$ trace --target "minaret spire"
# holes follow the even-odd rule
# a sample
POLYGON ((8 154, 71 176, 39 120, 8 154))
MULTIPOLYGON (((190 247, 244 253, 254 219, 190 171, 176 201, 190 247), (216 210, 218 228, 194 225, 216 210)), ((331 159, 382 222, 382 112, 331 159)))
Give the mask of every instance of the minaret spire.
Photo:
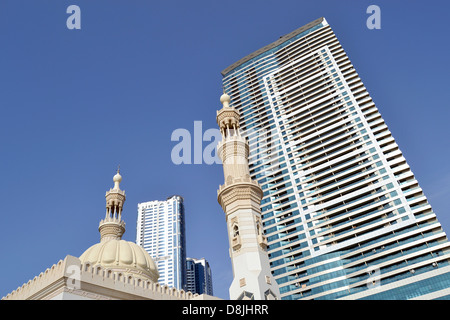
POLYGON ((114 188, 112 189, 116 190, 120 190, 119 185, 122 179, 122 178, 120 174, 120 165, 119 163, 116 175, 113 177, 113 181, 115 182, 114 188))
POLYGON ((270 266, 267 251, 267 240, 263 233, 260 204, 263 194, 262 190, 258 183, 250 178, 248 162, 249 147, 245 138, 240 135, 239 124, 240 115, 238 111, 229 105, 231 98, 224 92, 220 98, 223 108, 217 112, 217 120, 222 136, 222 140, 217 147, 218 153, 223 163, 224 176, 225 182, 218 190, 218 201, 225 212, 229 236, 230 250, 230 255, 232 262, 234 278, 229 290, 231 299, 253 299, 257 300, 272 299, 280 299, 279 288, 270 271, 270 266))

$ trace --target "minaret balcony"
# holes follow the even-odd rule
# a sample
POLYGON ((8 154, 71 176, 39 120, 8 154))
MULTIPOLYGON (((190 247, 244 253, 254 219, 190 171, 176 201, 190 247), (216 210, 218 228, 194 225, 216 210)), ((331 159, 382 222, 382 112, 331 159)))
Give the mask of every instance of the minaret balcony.
POLYGON ((125 190, 112 189, 112 187, 108 192, 107 190, 105 197, 107 197, 109 195, 116 195, 116 197, 120 195, 124 197, 125 197, 125 190))
POLYGON ((118 224, 122 226, 125 226, 125 222, 119 218, 117 217, 111 216, 107 216, 106 218, 101 220, 99 224, 99 226, 100 226, 107 223, 114 223, 118 224))
POLYGON ((262 249, 266 250, 268 246, 267 237, 265 235, 261 234, 259 234, 257 238, 258 242, 262 249))
POLYGON ((235 251, 240 249, 242 245, 241 242, 240 236, 238 235, 233 237, 232 236, 231 242, 231 246, 235 251))

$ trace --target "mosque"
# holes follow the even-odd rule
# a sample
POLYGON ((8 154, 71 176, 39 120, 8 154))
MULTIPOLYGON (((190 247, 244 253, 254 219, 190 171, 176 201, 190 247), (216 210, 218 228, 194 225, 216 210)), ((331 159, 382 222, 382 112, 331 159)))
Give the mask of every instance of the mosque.
POLYGON ((158 284, 159 273, 156 266, 149 253, 137 244, 122 239, 125 229, 125 223, 122 219, 122 210, 126 198, 125 193, 119 186, 122 178, 118 169, 117 174, 113 177, 114 187, 106 193, 106 216, 99 224, 100 242, 87 249, 79 258, 69 255, 3 298, 1 300, 214 300, 219 298, 207 295, 199 295, 158 284))

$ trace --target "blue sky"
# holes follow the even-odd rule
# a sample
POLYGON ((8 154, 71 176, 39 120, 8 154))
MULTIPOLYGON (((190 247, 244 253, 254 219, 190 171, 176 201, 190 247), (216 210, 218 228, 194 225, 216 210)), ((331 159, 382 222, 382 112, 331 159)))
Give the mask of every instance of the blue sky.
POLYGON ((202 1, 98 0, 1 0, 0 5, 0 206, 2 222, 0 236, 0 296, 4 296, 67 255, 79 256, 90 246, 99 241, 98 223, 105 213, 105 193, 113 184, 112 178, 119 163, 127 196, 123 216, 128 226, 123 239, 135 241, 138 202, 163 199, 177 193, 185 198, 188 257, 207 258, 212 268, 215 295, 226 299, 232 276, 224 214, 218 203, 216 190, 223 181, 221 165, 174 165, 171 160, 171 150, 177 143, 170 140, 172 132, 181 127, 193 133, 194 121, 202 121, 203 131, 217 127, 215 121, 216 110, 220 109, 221 81, 220 71, 241 58, 301 26, 322 16, 329 22, 380 111, 446 231, 450 233, 450 185, 449 66, 448 62, 450 26, 447 22, 450 5, 443 1, 333 0, 329 1, 253 0, 202 1), (67 6, 75 4, 81 8, 81 30, 70 30, 66 28, 67 6), (381 9, 381 30, 370 30, 366 27, 367 7, 376 3, 381 9))

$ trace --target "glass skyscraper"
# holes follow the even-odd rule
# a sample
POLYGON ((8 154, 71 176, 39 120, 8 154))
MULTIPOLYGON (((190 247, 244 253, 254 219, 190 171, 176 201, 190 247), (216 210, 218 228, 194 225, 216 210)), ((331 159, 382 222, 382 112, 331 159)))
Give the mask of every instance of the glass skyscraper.
POLYGON ((138 215, 137 222, 136 243, 144 248, 154 260, 157 265, 158 271, 160 276, 158 282, 178 289, 186 290, 186 254, 185 231, 185 215, 183 201, 182 197, 177 195, 167 198, 167 201, 151 201, 138 204, 138 215))
POLYGON ((264 229, 268 240, 271 271, 279 285, 282 300, 314 299, 448 299, 450 295, 450 243, 405 159, 353 66, 326 20, 320 18, 282 37, 276 41, 238 61, 222 71, 224 91, 231 97, 231 105, 241 113, 240 124, 242 132, 248 139, 250 149, 249 162, 251 178, 258 181, 264 192, 261 207, 264 229))
POLYGON ((193 293, 202 294, 213 295, 212 274, 211 269, 207 260, 203 258, 201 259, 187 258, 186 263, 186 277, 187 275, 186 284, 186 290, 193 293))

